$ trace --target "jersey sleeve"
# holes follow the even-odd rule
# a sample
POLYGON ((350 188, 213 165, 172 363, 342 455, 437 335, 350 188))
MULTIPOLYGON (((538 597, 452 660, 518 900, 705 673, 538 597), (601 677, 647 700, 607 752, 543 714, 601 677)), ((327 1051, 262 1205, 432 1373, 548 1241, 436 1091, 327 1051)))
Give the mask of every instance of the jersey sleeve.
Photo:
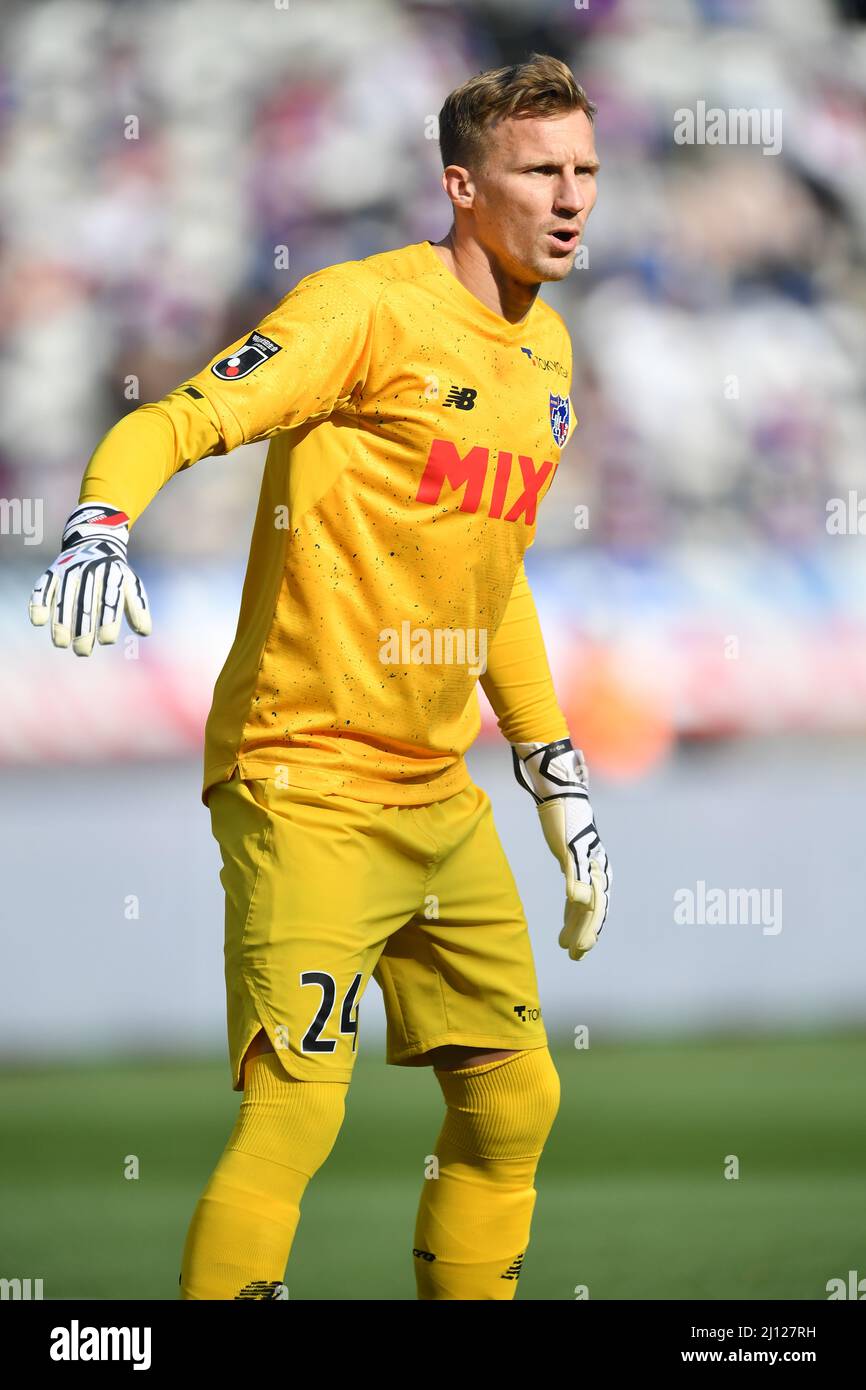
POLYGON ((557 701, 537 611, 522 561, 504 615, 489 649, 487 669, 480 678, 480 683, 496 715, 499 729, 508 742, 550 742, 569 737, 568 725, 557 701))
POLYGON ((242 444, 267 439, 281 431, 324 418, 350 404, 364 383, 370 362, 376 296, 352 274, 352 262, 308 275, 248 334, 226 347, 204 368, 158 402, 141 406, 117 423, 99 443, 84 474, 78 502, 106 501, 126 512, 133 523, 169 478, 204 457, 227 453, 242 444))
POLYGON ((217 422, 226 451, 308 422, 323 419, 350 402, 365 380, 371 356, 376 297, 353 271, 358 263, 350 263, 317 272, 301 281, 249 335, 238 339, 180 388, 197 403, 206 402, 217 422))
POLYGON ((177 390, 159 402, 144 405, 122 418, 105 436, 92 455, 81 484, 79 503, 100 501, 109 503, 127 514, 133 524, 163 485, 176 473, 207 456, 225 451, 215 417, 196 408, 190 397, 177 390))

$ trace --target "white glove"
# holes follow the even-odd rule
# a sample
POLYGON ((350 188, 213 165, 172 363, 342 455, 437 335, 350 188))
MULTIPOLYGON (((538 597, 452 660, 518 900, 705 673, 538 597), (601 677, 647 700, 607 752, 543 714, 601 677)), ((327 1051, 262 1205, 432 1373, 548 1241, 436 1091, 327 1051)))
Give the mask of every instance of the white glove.
POLYGON ((51 639, 55 646, 65 648, 71 643, 78 656, 90 656, 97 636, 100 644, 115 643, 119 635, 124 608, 130 625, 137 634, 145 636, 151 633, 151 614, 144 586, 127 564, 129 524, 127 515, 108 504, 89 502, 78 506, 70 516, 64 528, 59 556, 40 578, 31 595, 29 608, 30 620, 36 626, 43 626, 51 617, 51 639))
POLYGON ((511 745, 516 779, 535 799, 546 841, 559 862, 566 879, 566 902, 563 927, 558 941, 573 960, 579 960, 595 945, 606 920, 612 876, 607 854, 597 832, 588 793, 588 772, 582 751, 574 748, 568 738, 550 744, 524 743, 511 745))

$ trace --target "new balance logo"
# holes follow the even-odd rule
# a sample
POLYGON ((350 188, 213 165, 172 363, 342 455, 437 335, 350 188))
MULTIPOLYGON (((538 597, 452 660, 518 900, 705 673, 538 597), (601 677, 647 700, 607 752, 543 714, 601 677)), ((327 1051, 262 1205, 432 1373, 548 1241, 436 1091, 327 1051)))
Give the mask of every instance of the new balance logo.
POLYGON ((525 1254, 523 1251, 511 1264, 503 1275, 499 1276, 503 1279, 515 1280, 519 1279, 525 1254))
POLYGON ((264 1281, 253 1281, 242 1288, 235 1297, 235 1301, 240 1300, 280 1300, 287 1301, 289 1296, 287 1286, 277 1281, 270 1282, 264 1281))
POLYGON ((472 388, 452 386, 444 403, 445 406, 454 406, 462 410, 471 410, 474 406, 477 395, 477 390, 472 388))
POLYGON ((434 1261, 436 1257, 434 1253, 416 1248, 412 1250, 414 1257, 423 1259, 428 1262, 434 1261))

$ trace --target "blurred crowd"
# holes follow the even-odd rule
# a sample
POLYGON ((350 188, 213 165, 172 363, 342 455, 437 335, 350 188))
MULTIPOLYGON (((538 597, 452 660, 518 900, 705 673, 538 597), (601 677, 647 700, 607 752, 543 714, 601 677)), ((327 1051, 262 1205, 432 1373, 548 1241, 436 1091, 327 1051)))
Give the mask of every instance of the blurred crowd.
MULTIPOLYGON (((544 294, 566 318, 575 346, 574 404, 579 423, 539 529, 539 547, 596 545, 625 558, 696 547, 777 548, 795 556, 826 544, 826 502, 866 485, 866 28, 856 0, 592 0, 584 7, 567 0, 442 0, 154 0, 146 4, 105 0, 6 1, 0 93, 0 212, 2 216, 0 497, 45 498, 45 552, 53 551, 91 451, 112 422, 141 402, 159 398, 256 322, 300 278, 318 267, 446 233, 451 213, 441 186, 435 117, 447 92, 475 72, 541 51, 564 57, 598 106, 599 198, 586 237, 588 263, 544 294), (781 111, 781 147, 676 143, 676 112, 702 102, 709 108, 781 111), (576 506, 588 507, 589 528, 575 529, 576 506)), ((262 447, 256 445, 248 466, 210 468, 207 512, 195 537, 196 549, 218 556, 245 554, 249 535, 236 521, 254 505, 262 447)), ((162 507, 160 527, 141 525, 141 543, 150 553, 181 554, 191 543, 187 509, 162 507)), ((4 535, 0 553, 22 555, 4 535)))

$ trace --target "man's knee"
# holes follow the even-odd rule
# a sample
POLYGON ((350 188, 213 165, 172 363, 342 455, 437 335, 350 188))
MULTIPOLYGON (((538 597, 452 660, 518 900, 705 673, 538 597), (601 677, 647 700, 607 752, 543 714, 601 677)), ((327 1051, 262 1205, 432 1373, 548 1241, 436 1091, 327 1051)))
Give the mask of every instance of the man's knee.
POLYGON ((273 1048, 261 1048, 247 1052, 244 1096, 228 1148, 266 1158, 311 1177, 325 1161, 334 1146, 345 1116, 347 1082, 299 1080, 287 1074, 273 1048))
POLYGON ((457 1070, 435 1070, 448 1107, 446 1126, 448 1137, 460 1148, 479 1157, 495 1159, 521 1159, 540 1155, 558 1112, 561 1096, 560 1080, 549 1049, 545 1047, 516 1052, 500 1064, 475 1073, 457 1070))

